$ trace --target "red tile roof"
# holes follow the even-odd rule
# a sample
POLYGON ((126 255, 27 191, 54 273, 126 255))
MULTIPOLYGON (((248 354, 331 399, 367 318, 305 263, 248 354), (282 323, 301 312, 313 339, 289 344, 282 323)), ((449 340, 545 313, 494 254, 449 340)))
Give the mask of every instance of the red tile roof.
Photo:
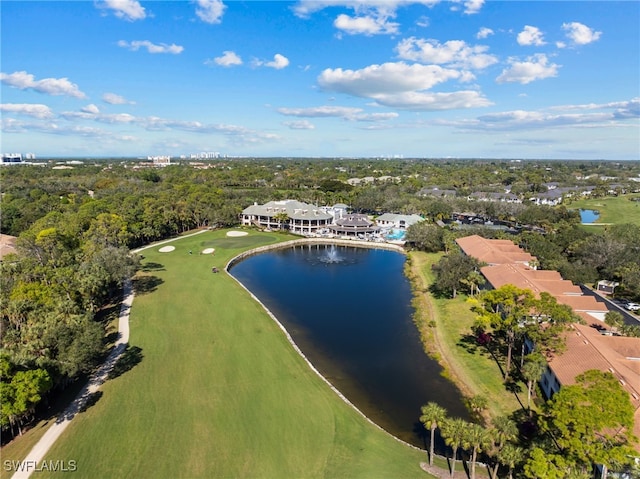
POLYGON ((473 235, 456 239, 457 243, 468 256, 472 256, 480 261, 490 264, 529 263, 537 259, 523 250, 512 242, 508 240, 485 239, 477 235, 473 235))

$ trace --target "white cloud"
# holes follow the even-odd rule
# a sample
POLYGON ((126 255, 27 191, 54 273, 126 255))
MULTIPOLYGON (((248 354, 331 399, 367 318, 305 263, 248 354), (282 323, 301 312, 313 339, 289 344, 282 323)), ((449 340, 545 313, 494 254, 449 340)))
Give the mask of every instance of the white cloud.
POLYGON ((372 96, 379 104, 389 107, 404 109, 415 111, 438 111, 454 109, 463 109, 485 107, 492 105, 492 103, 478 92, 470 90, 460 91, 440 93, 424 92, 404 92, 396 94, 379 94, 372 96))
POLYGON ((273 61, 267 62, 258 59, 254 59, 253 64, 255 66, 263 66, 276 69, 282 69, 287 67, 290 63, 288 59, 284 56, 280 54, 275 54, 273 61))
POLYGON ((428 27, 430 25, 430 21, 429 17, 425 16, 420 16, 416 21, 416 25, 424 28, 428 27))
POLYGON ((526 25, 523 30, 517 36, 517 41, 519 45, 526 46, 534 45, 535 46, 540 46, 545 45, 543 34, 537 27, 526 25))
POLYGON ((299 108, 280 108, 276 110, 280 113, 287 116, 291 116, 311 118, 331 117, 340 118, 351 121, 373 122, 384 121, 397 118, 399 116, 396 112, 374 113, 363 113, 362 108, 332 106, 323 106, 319 107, 299 108))
POLYGON ((99 108, 94 104, 90 104, 86 106, 80 109, 82 110, 80 111, 91 114, 96 115, 100 113, 99 108))
POLYGON ((441 44, 436 40, 427 40, 411 37, 402 41, 397 45, 396 50, 400 59, 415 61, 423 63, 444 64, 448 64, 453 67, 460 67, 476 69, 483 69, 498 62, 498 59, 493 55, 485 53, 489 48, 485 46, 470 46, 461 40, 452 40, 441 44))
POLYGON ((370 113, 366 114, 366 113, 356 115, 354 119, 358 121, 365 122, 378 122, 382 121, 391 120, 399 117, 399 114, 394 112, 389 112, 385 113, 370 113))
POLYGON ((431 7, 439 3, 442 0, 300 0, 293 8, 294 13, 300 17, 306 18, 311 14, 329 7, 343 7, 352 9, 358 12, 373 10, 387 12, 394 12, 399 7, 418 4, 431 7))
POLYGON ((516 110, 494 113, 480 116, 475 119, 456 122, 446 122, 450 126, 470 130, 501 131, 510 131, 538 129, 551 129, 573 127, 587 127, 595 125, 612 128, 621 126, 625 120, 640 118, 640 98, 635 98, 628 101, 613 102, 601 104, 561 105, 545 110, 530 111, 524 110, 516 110))
POLYGON ((285 108, 285 107, 277 109, 279 113, 287 116, 306 117, 312 118, 327 117, 352 118, 356 115, 362 112, 362 109, 350 107, 330 106, 320 106, 322 107, 299 108, 285 108))
POLYGON ((265 66, 276 69, 282 69, 288 66, 289 64, 289 59, 284 56, 280 54, 275 54, 274 56, 274 60, 270 62, 265 63, 265 66))
POLYGON ((401 63, 386 63, 382 65, 372 65, 360 70, 325 69, 317 80, 322 88, 361 97, 373 99, 377 104, 389 107, 421 111, 428 111, 489 106, 491 103, 477 91, 458 91, 442 93, 424 92, 440 83, 450 80, 467 80, 471 77, 465 72, 443 68, 437 65, 423 65, 417 64, 409 65, 401 63))
POLYGON ((84 98, 87 96, 80 90, 77 85, 72 83, 66 78, 47 78, 36 81, 34 75, 30 74, 25 71, 20 71, 10 74, 0 73, 0 81, 5 84, 21 90, 31 89, 37 92, 57 96, 64 95, 79 98, 84 98))
POLYGON ((345 14, 341 14, 334 20, 334 25, 337 29, 341 30, 350 35, 363 34, 368 36, 382 34, 394 34, 398 32, 399 23, 389 22, 387 17, 381 16, 361 16, 351 17, 345 14))
POLYGON ((184 47, 174 44, 168 45, 163 43, 155 44, 147 40, 137 41, 128 42, 123 40, 118 41, 118 46, 128 49, 132 51, 136 51, 142 48, 147 48, 148 53, 155 54, 161 53, 176 54, 180 54, 184 49, 184 47))
POLYGON ((113 93, 109 93, 109 92, 102 95, 102 100, 106 103, 115 105, 126 104, 135 104, 135 102, 127 100, 127 99, 120 95, 113 93))
POLYGON ((221 56, 206 60, 204 63, 210 66, 217 65, 225 67, 235 66, 238 65, 242 65, 242 59, 235 52, 231 51, 224 51, 221 56))
POLYGON ((294 130, 310 130, 315 129, 315 126, 310 122, 306 120, 301 120, 299 121, 287 122, 283 122, 282 124, 287 127, 294 130))
POLYGON ((425 90, 448 80, 460 78, 461 73, 455 70, 442 68, 436 65, 423 65, 417 64, 409 65, 403 62, 387 63, 380 65, 372 65, 359 70, 325 69, 318 78, 319 85, 324 89, 345 93, 361 97, 371 97, 378 94, 395 93, 417 90, 425 90))
POLYGON ((465 0, 464 2, 463 0, 464 9, 464 13, 467 14, 475 14, 479 12, 484 4, 484 0, 465 0))
MULTIPOLYGON (((392 21, 396 16, 396 10, 400 7, 416 4, 423 5, 430 7, 440 2, 442 0, 301 0, 292 9, 298 17, 307 18, 313 13, 331 7, 343 7, 353 10, 354 15, 339 14, 333 23, 337 29, 350 35, 361 34, 367 35, 396 34, 399 30, 399 24, 392 21)), ((424 16, 417 23, 424 27, 424 16)), ((481 1, 483 0, 474 0, 473 4, 481 1)))
POLYGON ((546 55, 542 54, 537 54, 522 62, 518 61, 512 58, 508 60, 510 67, 503 70, 496 80, 498 83, 511 82, 517 82, 523 84, 527 84, 533 81, 557 76, 559 65, 555 64, 549 64, 546 55))
POLYGON ((8 103, 6 104, 0 104, 0 111, 5 112, 18 114, 41 119, 51 118, 54 116, 49 107, 43 104, 20 104, 8 103))
POLYGON ((487 27, 481 27, 476 36, 477 39, 485 39, 492 35, 494 35, 494 31, 491 29, 487 27))
POLYGON ((566 35, 575 45, 585 45, 597 41, 603 32, 595 31, 585 25, 578 22, 572 22, 570 23, 563 23, 562 28, 567 32, 566 35))
POLYGON ((141 20, 146 18, 145 8, 141 6, 137 0, 105 0, 97 3, 97 7, 113 10, 115 16, 122 19, 130 21, 141 20))
POLYGON ((220 24, 226 7, 221 0, 197 0, 196 14, 203 22, 211 24, 220 24))

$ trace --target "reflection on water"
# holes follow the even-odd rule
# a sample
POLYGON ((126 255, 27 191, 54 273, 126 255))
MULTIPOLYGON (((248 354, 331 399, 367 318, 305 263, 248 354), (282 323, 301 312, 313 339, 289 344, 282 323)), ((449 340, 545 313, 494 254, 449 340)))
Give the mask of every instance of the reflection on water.
POLYGON ((306 245, 284 250, 278 250, 250 257, 234 266, 231 273, 250 289, 279 319, 314 366, 363 412, 386 430, 408 442, 424 447, 423 439, 415 431, 422 405, 429 401, 437 402, 446 408, 451 416, 469 418, 456 388, 442 377, 440 366, 424 353, 417 330, 412 321, 411 290, 403 271, 405 257, 394 251, 362 249, 331 245, 306 245))

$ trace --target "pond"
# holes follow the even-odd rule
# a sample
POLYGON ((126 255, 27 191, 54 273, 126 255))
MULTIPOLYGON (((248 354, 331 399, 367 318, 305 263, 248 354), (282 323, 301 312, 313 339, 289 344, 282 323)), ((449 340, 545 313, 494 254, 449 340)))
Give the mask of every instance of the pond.
POLYGON ((412 321, 411 288, 403 272, 405 256, 394 251, 325 245, 307 245, 273 251, 249 257, 233 267, 231 273, 258 297, 276 316, 314 366, 357 407, 377 424, 395 436, 419 447, 425 447, 422 429, 419 420, 421 406, 430 401, 435 401, 447 409, 449 415, 469 419, 457 388, 441 376, 441 366, 424 353, 417 329, 412 321))
POLYGON ((580 214, 581 222, 583 224, 593 223, 597 221, 599 217, 600 216, 598 211, 597 210, 585 209, 581 209, 579 210, 580 214))

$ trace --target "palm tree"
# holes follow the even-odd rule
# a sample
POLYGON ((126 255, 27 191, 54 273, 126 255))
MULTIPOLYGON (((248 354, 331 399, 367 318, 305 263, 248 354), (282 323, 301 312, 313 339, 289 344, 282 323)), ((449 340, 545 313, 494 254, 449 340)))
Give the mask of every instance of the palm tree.
POLYGON ((435 431, 447 417, 447 410, 434 402, 430 402, 421 408, 422 416, 421 414, 420 420, 424 425, 425 427, 429 429, 431 434, 430 438, 429 461, 429 465, 433 466, 434 448, 434 439, 435 431))
POLYGON ((498 459, 500 463, 507 466, 509 470, 509 479, 513 479, 512 478, 513 469, 517 463, 521 461, 523 457, 523 450, 519 447, 508 443, 502 448, 498 454, 498 459))
POLYGON ((496 479, 497 477, 499 467, 501 463, 498 457, 502 449, 507 441, 512 441, 516 439, 518 435, 518 429, 516 423, 506 415, 496 417, 493 421, 492 428, 488 431, 492 442, 490 454, 494 460, 493 469, 490 470, 490 475, 492 479, 496 479))
POLYGON ((605 315, 605 323, 610 327, 612 332, 617 332, 620 327, 624 324, 624 319, 622 314, 617 311, 608 311, 605 315))
POLYGON ((440 427, 441 434, 445 440, 446 445, 450 446, 453 450, 451 473, 451 477, 453 477, 455 473, 455 468, 457 457, 457 451, 463 444, 465 432, 469 425, 468 421, 458 418, 444 420, 440 427))
POLYGON ((490 446, 491 440, 489 433, 485 428, 477 424, 472 423, 467 425, 464 431, 463 442, 463 448, 471 450, 471 479, 475 479, 475 469, 477 458, 477 454, 482 451, 487 449, 490 446))
POLYGON ((545 371, 547 366, 546 360, 541 355, 533 353, 526 360, 521 370, 522 375, 527 382, 528 393, 527 398, 527 408, 530 409, 530 404, 533 386, 541 378, 545 371))
POLYGON ((461 282, 469 287, 471 296, 474 296, 475 292, 479 292, 479 287, 487 282, 482 274, 476 270, 472 270, 467 276, 467 277, 461 280, 461 282))
POLYGON ((507 416, 498 416, 493 420, 493 424, 497 441, 498 448, 502 448, 503 445, 508 441, 515 440, 518 434, 518 429, 516 423, 511 419, 507 416))
POLYGON ((477 395, 472 397, 465 400, 465 404, 472 414, 475 419, 480 420, 482 419, 482 412, 487 409, 488 405, 488 400, 485 396, 477 395))

